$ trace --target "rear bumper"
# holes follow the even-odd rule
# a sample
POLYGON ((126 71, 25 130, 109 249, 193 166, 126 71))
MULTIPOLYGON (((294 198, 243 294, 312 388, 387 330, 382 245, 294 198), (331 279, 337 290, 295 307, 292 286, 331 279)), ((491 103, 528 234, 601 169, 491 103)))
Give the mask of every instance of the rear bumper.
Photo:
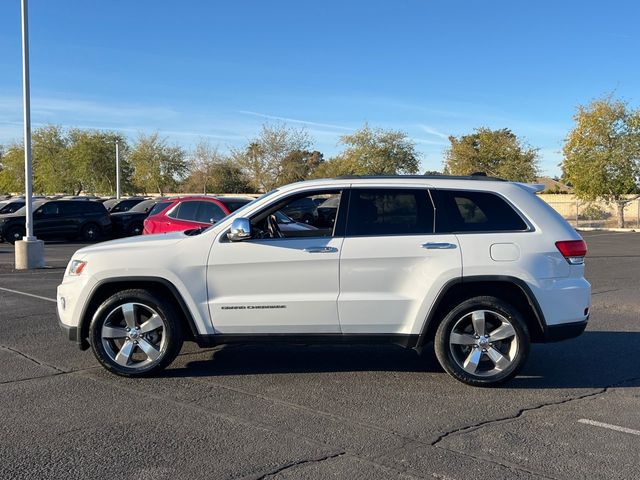
POLYGON ((588 317, 582 321, 548 326, 546 331, 545 340, 547 342, 556 342, 576 337, 583 333, 588 323, 588 317))

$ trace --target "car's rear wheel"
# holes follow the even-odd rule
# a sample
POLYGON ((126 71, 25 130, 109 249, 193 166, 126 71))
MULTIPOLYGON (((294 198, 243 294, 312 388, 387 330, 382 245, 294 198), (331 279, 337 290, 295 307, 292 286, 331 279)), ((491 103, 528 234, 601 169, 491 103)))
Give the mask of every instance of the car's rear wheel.
POLYGON ((100 228, 97 224, 93 223, 89 223, 82 227, 81 236, 82 240, 87 241, 95 241, 99 239, 101 234, 100 228))
POLYGON ((469 299, 452 309, 438 327, 434 343, 436 355, 443 368, 456 379, 470 385, 479 386, 490 386, 504 382, 515 376, 525 363, 530 347, 530 339, 526 323, 519 311, 507 303, 495 297, 482 296, 469 299))
POLYGON ((181 348, 183 339, 180 321, 173 305, 153 292, 140 289, 133 289, 116 293, 105 301, 98 309, 91 322, 89 334, 94 355, 106 369, 118 375, 134 377, 154 374, 168 366, 175 359, 181 348))
POLYGON ((143 230, 143 224, 141 223, 133 223, 129 228, 129 235, 133 236, 140 235, 142 234, 143 230))
POLYGON ((5 240, 11 244, 15 244, 15 242, 20 240, 24 237, 25 233, 25 232, 22 228, 18 227, 13 227, 8 230, 6 236, 5 235, 5 240))

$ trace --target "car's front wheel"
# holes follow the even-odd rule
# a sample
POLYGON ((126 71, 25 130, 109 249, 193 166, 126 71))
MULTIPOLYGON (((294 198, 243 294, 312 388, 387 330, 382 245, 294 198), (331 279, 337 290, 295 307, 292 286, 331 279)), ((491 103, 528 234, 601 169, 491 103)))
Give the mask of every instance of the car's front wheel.
POLYGON ((81 230, 81 235, 82 240, 89 242, 96 241, 100 238, 101 231, 99 226, 93 223, 89 223, 84 226, 81 230))
POLYGON ((154 374, 168 366, 175 359, 181 348, 183 339, 180 321, 173 304, 150 291, 139 289, 132 289, 119 292, 111 296, 98 308, 91 322, 89 334, 94 355, 105 368, 116 374, 124 376, 142 376, 154 374))
POLYGON ((14 244, 18 241, 22 239, 25 234, 24 229, 23 229, 19 227, 14 227, 10 229, 9 229, 6 235, 6 239, 10 244, 14 244))
POLYGON ((480 296, 468 299, 451 310, 438 327, 434 342, 436 355, 441 365, 450 375, 466 384, 477 386, 490 386, 504 382, 516 375, 525 363, 530 348, 530 339, 526 323, 519 311, 507 303, 495 297, 480 296))

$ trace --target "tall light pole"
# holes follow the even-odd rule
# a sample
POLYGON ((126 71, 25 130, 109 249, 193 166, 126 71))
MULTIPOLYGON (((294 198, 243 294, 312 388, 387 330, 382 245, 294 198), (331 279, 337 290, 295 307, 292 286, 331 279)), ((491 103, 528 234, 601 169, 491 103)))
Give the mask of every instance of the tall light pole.
POLYGON ((24 126, 25 172, 25 196, 26 216, 25 220, 26 234, 21 241, 15 241, 15 265, 17 269, 44 268, 44 243, 35 238, 33 228, 32 178, 31 123, 30 110, 29 65, 28 24, 28 9, 27 0, 22 0, 21 6, 22 28, 22 56, 23 78, 23 104, 24 126))
POLYGON ((23 127, 24 135, 25 169, 25 194, 26 216, 26 235, 25 240, 30 241, 35 240, 33 233, 32 185, 32 159, 31 136, 30 101, 29 60, 28 29, 28 9, 27 0, 22 0, 22 53, 23 81, 23 113, 24 123, 23 127))
POLYGON ((120 140, 116 139, 115 144, 115 148, 116 170, 116 198, 119 199, 121 198, 120 177, 120 166, 119 145, 119 141, 120 140))

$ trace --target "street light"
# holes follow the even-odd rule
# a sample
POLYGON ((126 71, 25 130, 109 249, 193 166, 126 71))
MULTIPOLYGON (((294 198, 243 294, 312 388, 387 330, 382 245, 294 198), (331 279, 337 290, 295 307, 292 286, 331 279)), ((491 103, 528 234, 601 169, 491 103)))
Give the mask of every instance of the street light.
POLYGON ((32 178, 31 124, 30 113, 29 63, 28 32, 28 9, 27 0, 22 0, 21 7, 22 29, 22 56, 23 78, 23 103, 24 127, 25 173, 25 195, 26 217, 25 222, 26 234, 21 241, 15 242, 15 263, 16 269, 44 268, 44 242, 34 237, 33 224, 32 178))
POLYGON ((116 198, 119 199, 121 198, 120 179, 120 168, 119 145, 119 141, 117 138, 115 142, 116 175, 116 198))

